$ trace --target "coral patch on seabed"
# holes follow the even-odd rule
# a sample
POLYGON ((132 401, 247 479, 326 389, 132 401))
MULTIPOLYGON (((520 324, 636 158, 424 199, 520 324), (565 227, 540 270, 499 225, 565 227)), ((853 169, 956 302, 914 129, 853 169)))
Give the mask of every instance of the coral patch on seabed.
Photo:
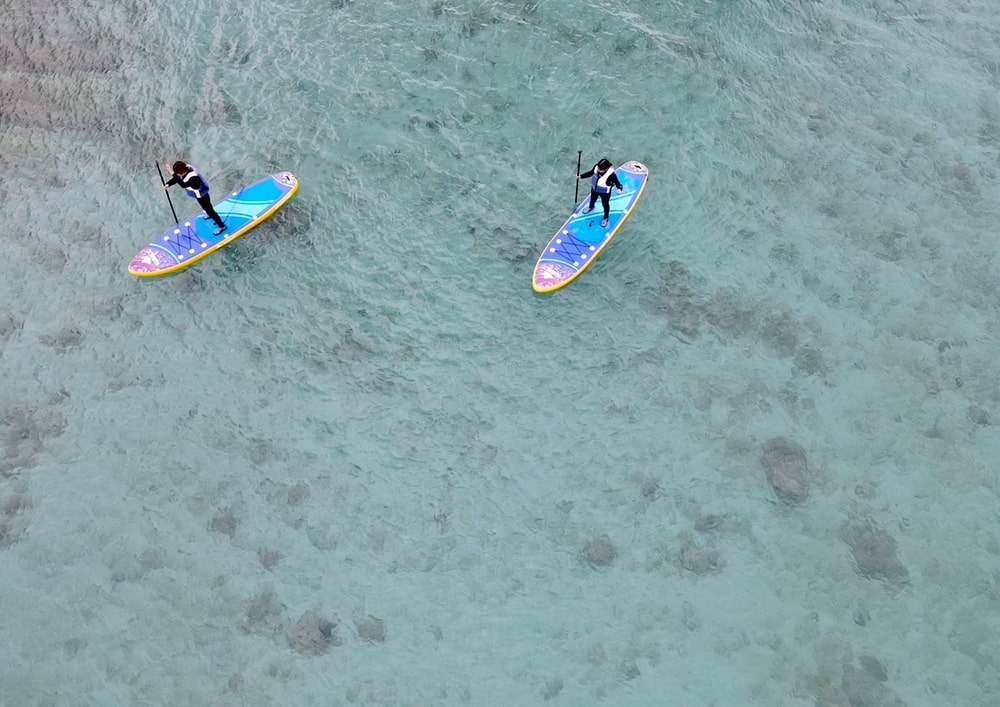
POLYGON ((242 615, 238 621, 238 626, 244 633, 268 636, 280 635, 283 627, 283 615, 285 607, 274 593, 270 591, 263 591, 248 598, 244 603, 242 615))
POLYGON ((8 547, 14 543, 23 535, 30 523, 33 502, 29 496, 16 493, 4 499, 0 506, 0 548, 8 547))
POLYGON ((61 435, 67 423, 61 412, 51 406, 62 402, 63 398, 58 395, 53 397, 48 406, 35 408, 24 405, 14 405, 0 411, 0 477, 12 476, 17 472, 35 465, 44 445, 44 440, 61 435))
POLYGON ((851 551, 855 569, 860 576, 898 585, 908 583, 909 573, 896 556, 897 546, 895 539, 882 529, 870 521, 846 526, 843 532, 843 536, 851 551))
POLYGON ((292 629, 288 636, 289 648, 302 655, 309 656, 323 655, 332 646, 341 645, 336 633, 336 624, 319 616, 311 611, 306 611, 292 629))
POLYGON ((376 642, 381 643, 385 641, 386 637, 386 630, 384 620, 373 616, 369 616, 355 621, 355 626, 358 637, 364 641, 372 643, 376 642))
POLYGON ((582 559, 593 567, 602 567, 610 565, 617 556, 617 551, 610 539, 607 535, 602 535, 589 542, 582 551, 582 559))
POLYGON ((23 321, 15 318, 10 313, 0 313, 0 339, 5 339, 23 331, 23 321))
POLYGON ((814 675, 805 675, 800 678, 803 695, 811 695, 815 700, 815 704, 830 705, 843 705, 851 707, 906 707, 906 705, 892 689, 886 685, 889 676, 886 666, 874 656, 864 655, 858 659, 859 666, 846 662, 822 663, 819 667, 819 673, 814 675))
POLYGON ((677 560, 681 567, 688 571, 698 575, 710 573, 719 569, 719 559, 718 552, 711 548, 697 542, 689 534, 683 534, 681 538, 681 546, 678 553, 677 560))
POLYGON ((766 471, 767 481, 778 498, 786 502, 794 504, 803 503, 809 496, 809 479, 808 466, 804 450, 799 444, 786 437, 777 437, 769 440, 764 444, 761 462, 766 471))

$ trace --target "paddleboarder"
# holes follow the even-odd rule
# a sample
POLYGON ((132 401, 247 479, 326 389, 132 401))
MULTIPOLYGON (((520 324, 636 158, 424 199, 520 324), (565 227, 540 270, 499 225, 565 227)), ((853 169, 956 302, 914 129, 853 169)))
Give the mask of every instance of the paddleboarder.
POLYGON ((226 227, 224 222, 213 207, 209 192, 210 187, 208 183, 193 166, 182 161, 177 161, 172 165, 165 165, 167 170, 173 176, 163 184, 163 189, 167 190, 172 184, 179 184, 186 190, 189 196, 196 199, 208 218, 214 221, 217 227, 214 233, 218 235, 222 233, 226 227))
POLYGON ((578 175, 577 179, 591 179, 591 192, 589 205, 583 209, 583 213, 590 213, 594 207, 598 198, 602 201, 604 217, 601 223, 601 228, 608 225, 610 210, 610 195, 612 186, 622 193, 623 187, 614 170, 611 161, 605 157, 600 160, 590 171, 578 175))

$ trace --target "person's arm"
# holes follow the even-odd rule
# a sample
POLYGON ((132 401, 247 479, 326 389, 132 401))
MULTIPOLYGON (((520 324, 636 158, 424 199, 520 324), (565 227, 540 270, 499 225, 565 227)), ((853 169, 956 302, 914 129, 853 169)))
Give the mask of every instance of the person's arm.
POLYGON ((619 193, 623 191, 623 186, 618 178, 615 172, 608 181, 609 185, 614 186, 618 189, 619 193))
POLYGON ((580 174, 579 177, 581 179, 586 179, 592 177, 594 173, 594 169, 592 167, 592 169, 585 173, 580 174))
POLYGON ((163 183, 163 188, 164 190, 168 189, 171 185, 178 183, 178 177, 174 173, 171 165, 165 164, 166 171, 171 175, 170 179, 163 183))

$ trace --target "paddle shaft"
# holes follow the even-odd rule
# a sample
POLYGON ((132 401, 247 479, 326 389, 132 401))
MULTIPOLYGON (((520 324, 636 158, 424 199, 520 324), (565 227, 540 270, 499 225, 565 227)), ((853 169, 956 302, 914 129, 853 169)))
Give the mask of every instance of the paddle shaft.
POLYGON ((582 154, 582 150, 578 150, 578 162, 576 174, 577 174, 575 193, 573 207, 575 209, 578 203, 579 181, 581 164, 582 154))
MULTIPOLYGON (((179 224, 179 219, 178 219, 175 211, 168 191, 165 188, 164 192, 166 195, 173 216, 175 220, 175 224, 179 224)), ((159 167, 159 163, 157 161, 156 165, 157 171, 160 177, 162 185, 166 187, 166 182, 163 177, 162 172, 159 167)))

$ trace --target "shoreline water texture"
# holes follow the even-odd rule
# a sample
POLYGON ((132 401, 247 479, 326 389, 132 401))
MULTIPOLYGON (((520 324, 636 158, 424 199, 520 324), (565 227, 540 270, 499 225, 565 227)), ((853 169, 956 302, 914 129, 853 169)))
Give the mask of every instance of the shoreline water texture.
MULTIPOLYGON (((5 5, 0 15, 0 190, 4 227, 0 329, 0 705, 790 705, 994 705, 1000 692, 1000 532, 998 524, 997 214, 1000 141, 1000 21, 988 2, 579 2, 575 0, 315 0, 289 5, 69 1, 5 5), (153 165, 180 158, 197 164, 219 194, 285 168, 300 177, 301 191, 266 224, 176 276, 144 282, 126 274, 128 259, 171 222, 153 165), (572 205, 576 152, 649 164, 652 178, 636 213, 596 263, 569 287, 544 297, 531 292, 531 266, 572 205)), ((177 192, 178 215, 195 211, 177 192)))

